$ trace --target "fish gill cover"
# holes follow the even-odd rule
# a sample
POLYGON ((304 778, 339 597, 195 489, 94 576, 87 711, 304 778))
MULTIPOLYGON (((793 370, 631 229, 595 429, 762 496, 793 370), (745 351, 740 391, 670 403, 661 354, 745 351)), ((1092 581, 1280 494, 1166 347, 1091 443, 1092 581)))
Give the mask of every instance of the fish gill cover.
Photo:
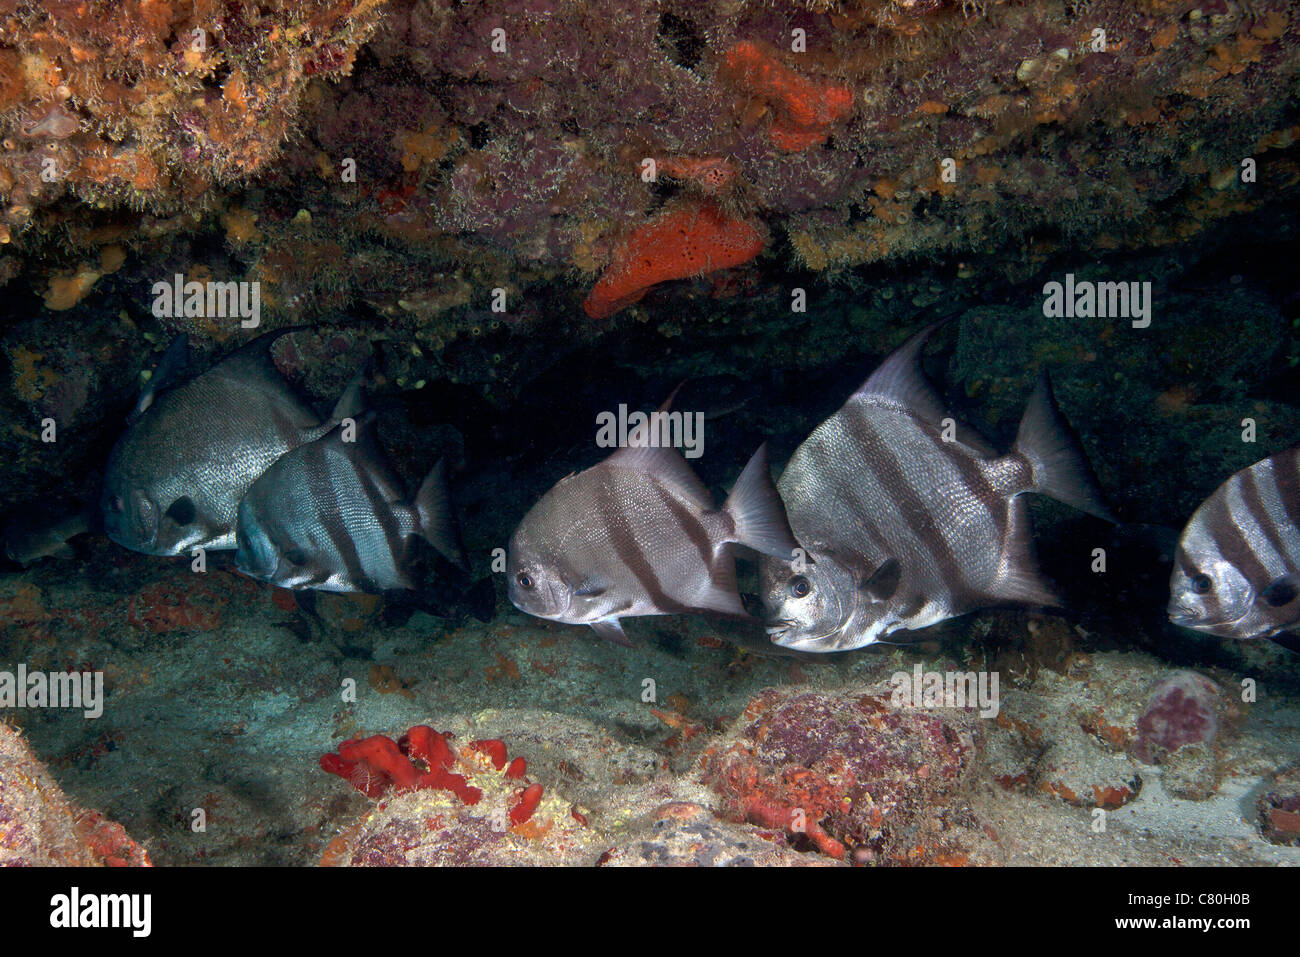
POLYGON ((0 534, 0 718, 9 764, 0 764, 0 863, 715 864, 1295 863, 1300 859, 1300 685, 1284 642, 1300 618, 1298 273, 1300 16, 1287 0, 762 0, 52 0, 0 4, 0 534), (863 425, 832 442, 811 441, 890 353, 946 314, 907 381, 890 379, 863 425), (780 646, 798 603, 825 597, 892 621, 812 644, 813 655, 780 646), (511 558, 522 522, 548 495, 565 505, 546 539, 544 578, 511 558), (633 416, 662 427, 671 449, 629 455, 633 416))

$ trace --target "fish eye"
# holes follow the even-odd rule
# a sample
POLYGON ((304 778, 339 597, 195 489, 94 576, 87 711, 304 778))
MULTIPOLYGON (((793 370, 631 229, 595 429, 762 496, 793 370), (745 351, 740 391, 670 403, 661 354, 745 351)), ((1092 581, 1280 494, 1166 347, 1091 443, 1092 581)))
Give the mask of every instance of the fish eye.
POLYGON ((109 500, 109 507, 113 512, 122 513, 125 509, 125 502, 120 496, 114 495, 109 500))
POLYGON ((516 579, 517 584, 524 590, 532 590, 535 586, 534 580, 525 572, 521 572, 517 574, 516 579))
POLYGON ((791 580, 789 588, 791 595, 796 598, 802 598, 807 596, 812 590, 811 583, 803 576, 798 576, 791 580))
POLYGON ((1203 573, 1192 576, 1190 584, 1193 592, 1198 595, 1203 595, 1209 592, 1212 587, 1212 582, 1209 576, 1203 573))

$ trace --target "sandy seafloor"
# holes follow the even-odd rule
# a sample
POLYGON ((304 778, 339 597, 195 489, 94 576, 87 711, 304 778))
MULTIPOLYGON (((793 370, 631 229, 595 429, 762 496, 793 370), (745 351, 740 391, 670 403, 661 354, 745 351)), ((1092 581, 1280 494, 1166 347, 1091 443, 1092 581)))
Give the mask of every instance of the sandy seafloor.
MULTIPOLYGON (((631 621, 632 649, 603 643, 586 629, 529 619, 501 599, 492 622, 442 620, 417 612, 403 627, 380 626, 369 603, 327 596, 319 608, 325 624, 310 624, 280 596, 219 567, 196 579, 186 563, 134 556, 98 539, 82 562, 51 560, 0 578, 0 611, 6 620, 2 666, 103 668, 111 693, 98 721, 67 712, 25 710, 14 721, 72 801, 121 822, 158 864, 315 864, 337 836, 352 834, 372 802, 318 767, 319 756, 355 734, 398 734, 416 723, 455 733, 457 742, 496 736, 529 762, 529 777, 587 819, 581 835, 535 862, 593 863, 612 847, 629 863, 700 861, 700 843, 721 842, 733 851, 703 854, 704 862, 831 863, 806 845, 748 823, 714 821, 688 850, 647 840, 657 808, 679 800, 722 810, 719 794, 700 783, 699 755, 725 737, 756 692, 773 687, 804 693, 877 688, 899 669, 969 667, 982 654, 968 636, 991 628, 1061 634, 1075 627, 1064 620, 1009 612, 987 612, 926 632, 918 644, 834 656, 774 657, 737 648, 721 638, 762 637, 760 629, 680 617, 631 621), (207 831, 195 834, 188 825, 197 806, 207 813, 207 831), (339 692, 348 677, 356 682, 357 702, 343 703, 339 692), (656 702, 641 700, 646 678, 655 681, 656 702), (735 862, 734 847, 759 849, 735 862)), ((1257 703, 1229 707, 1217 738, 1182 775, 1209 781, 1206 800, 1176 799, 1165 787, 1170 769, 1142 764, 1125 751, 1150 690, 1174 666, 1137 651, 1073 652, 1001 668, 1001 719, 978 721, 979 750, 961 787, 943 797, 945 843, 967 863, 1078 865, 1147 864, 1271 865, 1300 863, 1300 847, 1277 846, 1260 837, 1258 798, 1269 786, 1268 775, 1295 763, 1300 746, 1300 707, 1287 653, 1258 645, 1238 668, 1200 668, 1231 695, 1243 675, 1262 675, 1257 703), (1107 811, 1102 831, 1088 800, 1061 797, 1135 786, 1137 797, 1107 811)), ((441 860, 426 846, 412 862, 441 860)))

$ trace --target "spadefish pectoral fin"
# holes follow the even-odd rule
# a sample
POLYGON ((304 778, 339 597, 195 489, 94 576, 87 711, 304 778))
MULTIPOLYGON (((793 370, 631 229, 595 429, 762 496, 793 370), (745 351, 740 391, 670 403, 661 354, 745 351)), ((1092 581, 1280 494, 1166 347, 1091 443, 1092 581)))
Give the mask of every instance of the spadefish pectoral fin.
POLYGON ((1050 608, 1062 608, 1062 601, 1057 591, 1040 573, 1034 553, 1027 504, 1023 498, 1017 497, 1010 500, 1008 512, 1008 527, 1000 558, 1000 573, 993 598, 1005 602, 1050 608))
POLYGON ((901 580, 901 565, 895 558, 889 558, 879 566, 867 580, 860 586, 862 591, 874 602, 884 602, 892 598, 897 591, 901 580))
POLYGON ((458 567, 468 571, 454 518, 446 476, 445 460, 440 459, 430 471, 421 485, 414 504, 419 527, 419 534, 441 554, 458 567))
POLYGON ((1046 372, 1040 375, 1019 427, 1014 449, 1031 464, 1033 485, 1031 491, 1047 495, 1088 513, 1111 522, 1117 521, 1106 506, 1099 486, 1088 461, 1073 431, 1059 411, 1046 372))
POLYGON ((1300 596, 1300 573, 1290 573, 1276 579, 1260 592, 1259 598, 1270 607, 1277 608, 1287 605, 1300 596))
POLYGON ((784 561, 790 561, 797 546, 789 525, 784 505, 771 476, 767 446, 764 442, 754 454, 737 480, 722 509, 730 515, 735 528, 735 541, 759 552, 784 561))
POLYGON ((604 581, 594 578, 586 578, 573 592, 574 596, 585 598, 594 598, 605 594, 609 590, 604 581))
POLYGON ((617 618, 611 618, 602 621, 592 622, 590 626, 597 635, 606 640, 624 647, 631 647, 631 643, 617 618))

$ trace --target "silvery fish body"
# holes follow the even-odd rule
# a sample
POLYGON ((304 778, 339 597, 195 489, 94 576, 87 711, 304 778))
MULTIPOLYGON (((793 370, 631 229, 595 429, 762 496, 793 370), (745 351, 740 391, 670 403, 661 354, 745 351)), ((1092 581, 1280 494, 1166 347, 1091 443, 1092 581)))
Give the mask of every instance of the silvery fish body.
POLYGON ((1176 549, 1168 613, 1174 624, 1215 635, 1241 639, 1270 637, 1300 626, 1300 466, 1300 447, 1267 458, 1234 474, 1200 505, 1183 531, 1176 549))
POLYGON ((636 433, 628 445, 593 467, 560 480, 527 514, 511 538, 507 566, 510 600, 525 613, 560 622, 589 625, 605 639, 627 644, 619 619, 624 617, 709 612, 748 618, 737 589, 732 544, 742 544, 764 553, 790 557, 794 544, 770 475, 766 447, 760 447, 742 473, 722 509, 715 509, 710 493, 676 449, 638 445, 636 433))
POLYGON ((374 438, 372 413, 351 422, 345 421, 321 439, 300 446, 282 456, 249 488, 238 509, 236 566, 247 575, 289 589, 376 593, 414 587, 408 571, 414 537, 424 538, 451 561, 462 564, 441 460, 427 476, 413 502, 408 503, 374 438))
POLYGON ((255 479, 287 451, 323 435, 331 428, 302 403, 275 369, 268 348, 277 335, 271 333, 232 354, 207 371, 177 387, 166 388, 185 360, 185 336, 173 342, 108 459, 101 505, 108 537, 122 546, 148 554, 163 556, 184 554, 193 548, 234 549, 237 503, 255 479))
POLYGON ((804 554, 794 564, 764 558, 760 566, 763 593, 770 617, 769 636, 777 644, 803 651, 826 652, 854 649, 883 640, 899 630, 922 628, 982 607, 1002 604, 1055 605, 1056 597, 1033 560, 1025 492, 1042 492, 1107 518, 1089 468, 1058 412, 1044 376, 1027 408, 1013 452, 998 456, 979 436, 948 419, 919 369, 919 355, 932 325, 891 355, 838 412, 821 424, 793 454, 778 484, 792 527, 804 554))

